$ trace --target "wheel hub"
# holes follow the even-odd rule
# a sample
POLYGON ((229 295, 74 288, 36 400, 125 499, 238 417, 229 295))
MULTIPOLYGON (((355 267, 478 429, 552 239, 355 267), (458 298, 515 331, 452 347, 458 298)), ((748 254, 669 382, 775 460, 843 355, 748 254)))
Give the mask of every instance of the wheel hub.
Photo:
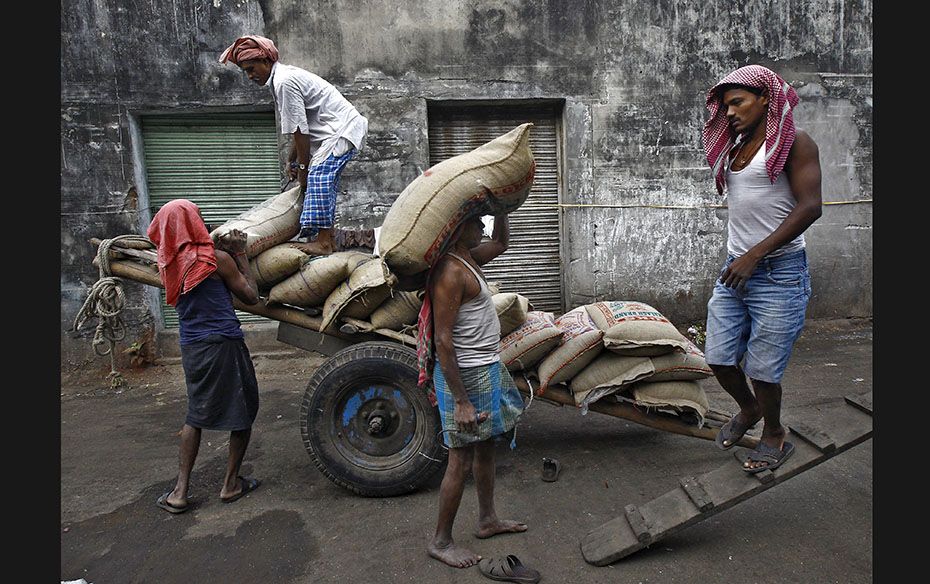
POLYGON ((336 446, 343 456, 355 463, 364 466, 388 464, 388 459, 409 449, 416 430, 416 410, 398 388, 382 385, 366 385, 345 393, 333 415, 336 446))

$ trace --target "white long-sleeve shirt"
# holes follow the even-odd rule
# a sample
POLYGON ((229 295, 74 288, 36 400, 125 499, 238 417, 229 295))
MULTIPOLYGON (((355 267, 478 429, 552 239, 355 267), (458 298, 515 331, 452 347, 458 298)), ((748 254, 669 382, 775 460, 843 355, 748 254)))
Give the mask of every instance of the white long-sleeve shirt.
POLYGON ((323 162, 331 153, 341 157, 353 146, 361 152, 367 133, 368 121, 332 84, 320 77, 301 68, 275 62, 266 85, 270 89, 279 115, 282 134, 292 134, 297 131, 310 137, 312 157, 310 163, 311 167, 323 162))

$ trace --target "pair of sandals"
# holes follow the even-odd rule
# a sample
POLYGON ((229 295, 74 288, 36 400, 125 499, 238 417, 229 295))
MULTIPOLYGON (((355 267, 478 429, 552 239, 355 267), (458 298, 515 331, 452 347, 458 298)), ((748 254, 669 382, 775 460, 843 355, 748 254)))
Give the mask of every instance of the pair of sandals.
MULTIPOLYGON (((756 448, 747 454, 738 456, 738 460, 742 462, 741 469, 750 474, 755 474, 767 470, 774 470, 783 464, 795 450, 794 444, 786 440, 781 449, 767 445, 761 441, 756 448), (753 462, 765 463, 758 466, 749 466, 753 462)), ((735 415, 718 431, 715 441, 718 447, 724 450, 728 450, 734 447, 740 440, 756 423, 744 426, 739 424, 735 415)))
MULTIPOLYGON (((240 492, 233 496, 226 498, 221 498, 222 503, 231 503, 239 499, 258 488, 261 483, 260 480, 253 478, 246 478, 239 476, 238 478, 241 484, 241 488, 240 492)), ((186 512, 190 507, 190 503, 183 505, 175 505, 169 502, 168 498, 173 491, 173 488, 160 496, 156 501, 156 505, 160 508, 172 514, 178 514, 186 512)))

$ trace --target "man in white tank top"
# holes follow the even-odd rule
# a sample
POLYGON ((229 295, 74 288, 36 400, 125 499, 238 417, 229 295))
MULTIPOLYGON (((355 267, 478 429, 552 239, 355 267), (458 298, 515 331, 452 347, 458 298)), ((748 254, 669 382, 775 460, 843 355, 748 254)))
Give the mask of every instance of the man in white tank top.
POLYGON ((437 363, 434 372, 434 382, 445 442, 449 449, 448 465, 441 485, 437 527, 427 547, 429 555, 453 567, 464 568, 477 564, 481 556, 453 542, 452 527, 463 493, 466 476, 473 470, 478 497, 479 515, 476 536, 484 539, 500 533, 526 531, 526 523, 498 518, 494 507, 495 439, 513 429, 523 409, 523 401, 509 373, 499 359, 500 323, 480 267, 506 251, 509 239, 509 221, 506 215, 496 216, 491 240, 482 244, 483 224, 480 217, 467 218, 453 234, 449 249, 430 270, 428 289, 432 305, 433 336, 437 363))
POLYGON ((738 403, 740 410, 717 434, 717 446, 730 450, 759 420, 764 420, 761 444, 745 458, 741 468, 749 474, 778 467, 794 450, 780 419, 782 391, 781 381, 794 344, 802 330, 811 289, 803 232, 821 215, 821 171, 817 145, 806 132, 794 129, 792 110, 799 100, 793 88, 771 70, 752 64, 730 73, 709 91, 706 104, 711 113, 703 132, 705 151, 716 178, 718 190, 726 186, 728 209, 727 257, 708 304, 705 356, 719 383, 738 403))

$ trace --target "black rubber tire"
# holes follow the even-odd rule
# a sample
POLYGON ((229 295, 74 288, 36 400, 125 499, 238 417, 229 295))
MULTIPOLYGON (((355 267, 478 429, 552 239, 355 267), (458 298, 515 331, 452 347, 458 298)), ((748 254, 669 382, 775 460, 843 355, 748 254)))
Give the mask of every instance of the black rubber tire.
POLYGON ((414 491, 442 467, 448 454, 437 439, 441 424, 437 409, 431 405, 425 392, 417 387, 418 370, 416 352, 409 347, 386 341, 373 341, 353 345, 335 354, 320 366, 310 379, 300 407, 300 429, 305 448, 318 469, 336 484, 360 495, 371 497, 394 496, 414 491), (397 414, 385 432, 385 438, 364 433, 364 408, 376 403, 385 405, 369 406, 379 413, 389 409, 397 414), (365 393, 379 398, 364 401, 365 393))

